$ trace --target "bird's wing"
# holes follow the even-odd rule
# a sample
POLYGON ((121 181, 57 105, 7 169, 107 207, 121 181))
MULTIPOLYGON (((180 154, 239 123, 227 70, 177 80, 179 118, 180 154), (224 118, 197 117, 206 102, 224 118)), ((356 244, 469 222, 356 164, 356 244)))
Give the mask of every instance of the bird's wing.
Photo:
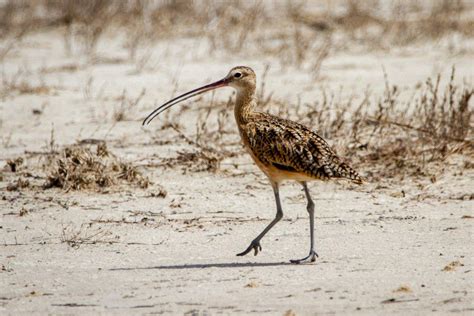
POLYGON ((264 163, 272 165, 278 169, 293 172, 302 173, 315 178, 324 179, 336 177, 348 178, 356 182, 362 182, 357 172, 339 158, 330 147, 326 141, 316 133, 303 125, 295 122, 283 119, 263 113, 258 113, 262 116, 246 124, 244 128, 250 148, 256 157, 264 163))

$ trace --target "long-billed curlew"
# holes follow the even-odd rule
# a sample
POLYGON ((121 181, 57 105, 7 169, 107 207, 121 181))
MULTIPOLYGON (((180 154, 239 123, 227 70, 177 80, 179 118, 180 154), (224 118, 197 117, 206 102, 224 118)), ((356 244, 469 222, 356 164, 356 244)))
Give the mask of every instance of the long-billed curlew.
POLYGON ((307 185, 307 181, 316 180, 326 180, 332 178, 346 178, 360 184, 362 181, 358 173, 338 157, 323 138, 308 128, 298 123, 268 114, 256 111, 257 102, 255 94, 256 86, 256 75, 251 68, 243 66, 233 67, 226 77, 218 81, 193 90, 179 96, 165 103, 157 108, 143 121, 143 125, 150 123, 152 119, 173 105, 205 92, 222 87, 229 86, 237 90, 236 103, 234 109, 235 118, 244 146, 258 166, 270 180, 275 196, 277 212, 275 218, 265 228, 250 244, 247 249, 236 255, 243 256, 253 250, 256 256, 262 249, 260 241, 263 237, 283 216, 279 193, 279 183, 284 180, 294 180, 299 182, 303 187, 307 201, 307 210, 309 214, 310 226, 310 253, 304 258, 290 261, 294 263, 300 263, 308 260, 315 262, 317 255, 314 246, 314 203, 311 198, 307 185))

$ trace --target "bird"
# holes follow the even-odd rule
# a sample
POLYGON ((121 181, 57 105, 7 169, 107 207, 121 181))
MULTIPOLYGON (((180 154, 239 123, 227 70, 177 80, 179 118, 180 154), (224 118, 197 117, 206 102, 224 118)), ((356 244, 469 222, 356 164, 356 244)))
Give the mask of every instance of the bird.
POLYGON ((310 232, 310 250, 308 255, 301 259, 294 259, 289 261, 296 264, 316 261, 317 254, 314 241, 314 205, 307 183, 316 180, 328 180, 338 178, 343 178, 358 184, 363 184, 362 178, 352 167, 336 154, 327 142, 313 130, 297 122, 275 116, 268 113, 258 111, 258 107, 256 95, 256 73, 248 66, 238 66, 231 69, 224 78, 215 82, 190 91, 172 99, 161 105, 151 112, 143 121, 143 126, 147 125, 159 114, 173 106, 188 99, 209 91, 225 87, 230 87, 236 90, 234 114, 243 145, 255 163, 267 177, 272 187, 276 203, 276 214, 274 218, 243 252, 238 253, 237 256, 244 256, 253 250, 256 256, 262 249, 260 240, 283 218, 283 211, 280 199, 279 188, 282 181, 291 180, 301 183, 307 202, 306 208, 309 216, 310 232))

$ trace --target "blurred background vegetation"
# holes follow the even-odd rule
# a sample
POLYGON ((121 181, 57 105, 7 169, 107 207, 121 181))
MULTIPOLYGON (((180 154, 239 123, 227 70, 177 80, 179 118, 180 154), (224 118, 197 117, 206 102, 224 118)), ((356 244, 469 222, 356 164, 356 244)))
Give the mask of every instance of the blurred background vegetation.
POLYGON ((132 60, 137 58, 137 49, 163 39, 177 39, 200 38, 210 55, 220 51, 235 54, 276 56, 282 65, 302 67, 317 74, 324 58, 333 51, 356 50, 389 50, 410 44, 441 39, 448 34, 455 34, 459 40, 472 37, 474 30, 473 5, 471 1, 449 0, 416 1, 412 0, 389 1, 377 0, 358 1, 354 0, 284 1, 228 1, 206 0, 198 1, 176 0, 126 0, 120 1, 98 0, 5 0, 0 2, 0 39, 3 43, 0 53, 0 58, 6 54, 14 43, 28 33, 54 29, 60 30, 64 36, 64 45, 67 53, 79 45, 84 53, 94 56, 99 42, 105 35, 120 37, 132 60))

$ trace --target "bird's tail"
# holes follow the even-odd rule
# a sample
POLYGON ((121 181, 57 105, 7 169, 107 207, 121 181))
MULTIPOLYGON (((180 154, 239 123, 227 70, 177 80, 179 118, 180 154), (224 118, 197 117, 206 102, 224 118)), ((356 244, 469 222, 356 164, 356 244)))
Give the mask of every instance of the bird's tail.
POLYGON ((356 171, 346 163, 345 162, 337 161, 338 162, 334 172, 337 177, 345 178, 350 180, 354 183, 358 184, 362 184, 365 182, 364 181, 357 171, 356 171))

